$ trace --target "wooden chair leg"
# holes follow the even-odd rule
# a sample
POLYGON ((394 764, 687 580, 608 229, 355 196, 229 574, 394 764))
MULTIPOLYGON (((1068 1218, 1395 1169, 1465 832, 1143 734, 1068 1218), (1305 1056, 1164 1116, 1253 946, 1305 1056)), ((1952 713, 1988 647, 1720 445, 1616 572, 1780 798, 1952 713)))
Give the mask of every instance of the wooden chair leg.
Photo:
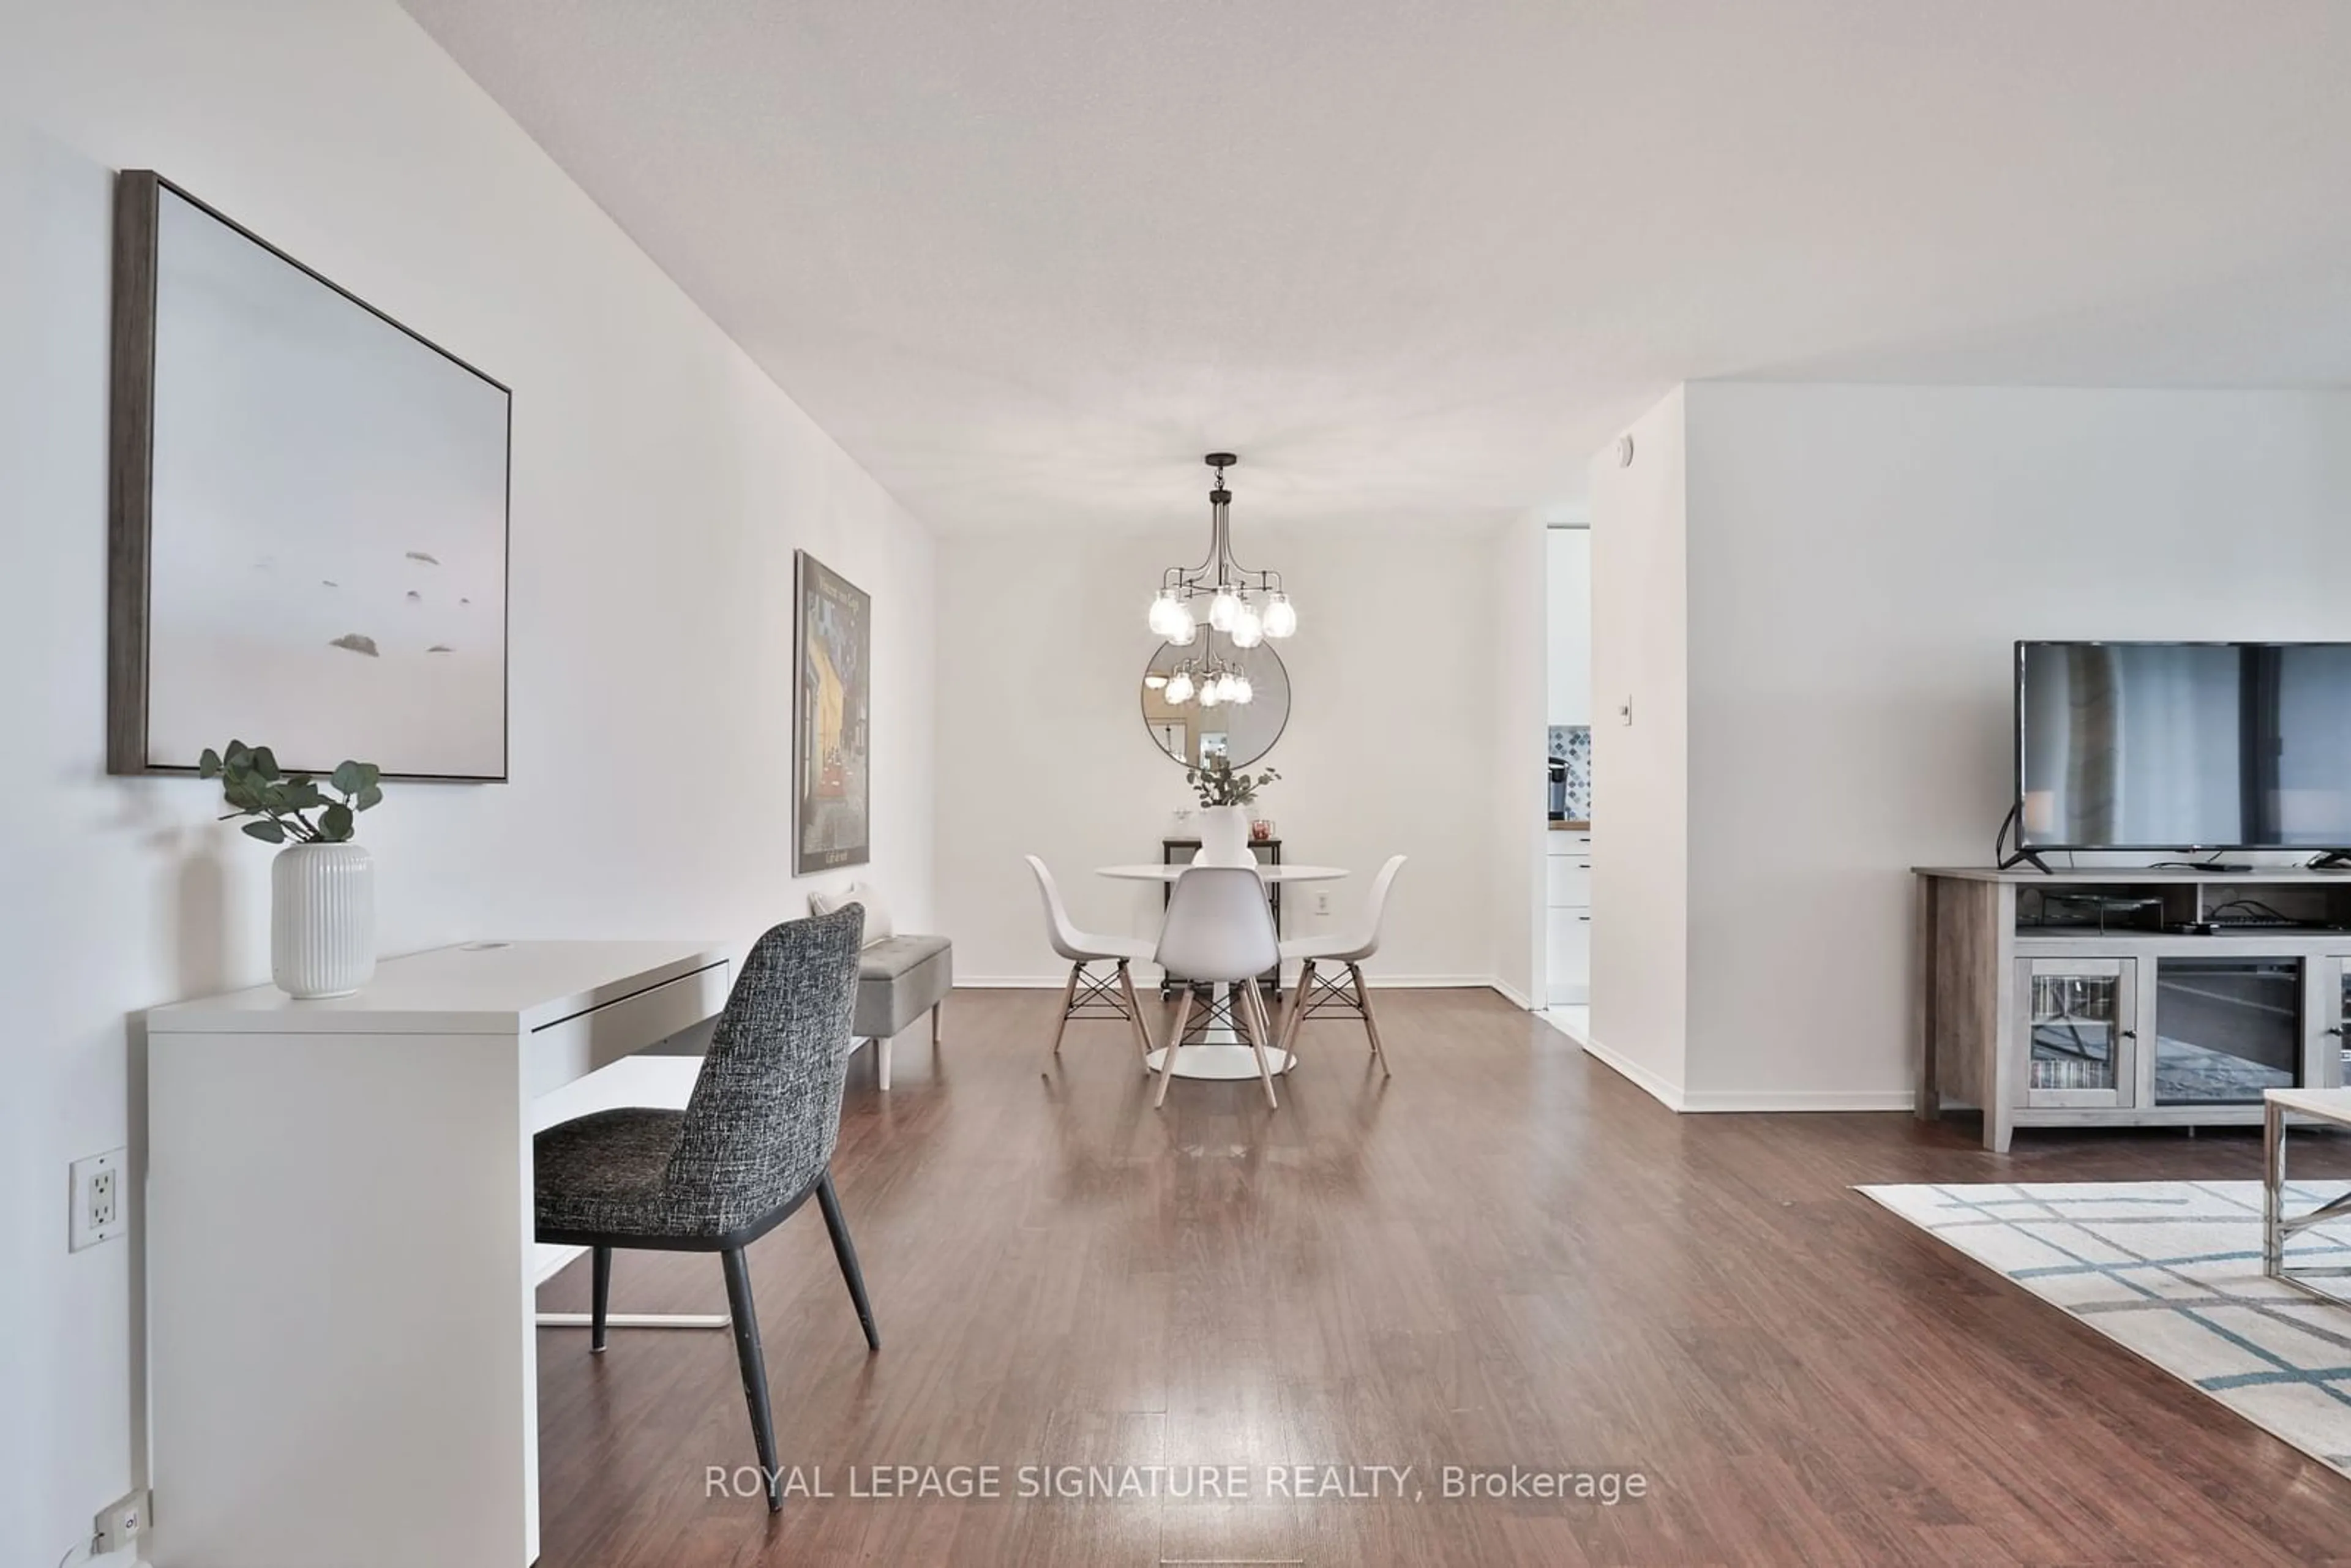
POLYGON ((1255 979, 1241 982, 1235 995, 1236 1021, 1245 1021, 1245 1029, 1257 1061, 1260 1078, 1270 1109, 1279 1109, 1266 1044, 1271 1031, 1266 1018, 1262 998, 1255 979))
POLYGON ((1128 1016, 1132 1024, 1144 1064, 1144 1071, 1148 1071, 1148 1056, 1153 1048, 1147 1025, 1143 1017, 1137 993, 1133 982, 1128 960, 1121 959, 1117 967, 1117 974, 1128 1016))
POLYGON ((762 1348, 745 1254, 741 1249, 730 1249, 722 1254, 740 1373, 770 1512, 781 1511, 781 1477, 777 1461, 772 1413, 762 1348))
POLYGON ((1315 961, 1310 958, 1302 961, 1297 983, 1292 990, 1288 1012, 1281 1031, 1280 1045, 1285 1053, 1293 1051, 1293 1042, 1305 1014, 1315 973, 1315 961))
POLYGON ((829 1171, 818 1181, 817 1196, 841 1270, 855 1307, 871 1353, 880 1349, 877 1328, 859 1262, 829 1171))
POLYGON ((602 1354, 607 1346, 607 1325, 611 1269, 611 1247, 600 1245, 591 1248, 591 1354, 602 1354))
POLYGON ((1073 963, 1066 983, 1054 1029, 1051 1045, 1051 1054, 1058 1059, 1067 1021, 1072 1009, 1074 996, 1081 974, 1085 967, 1082 963, 1073 963))
POLYGON ((893 1053, 894 1036, 885 1036, 877 1040, 875 1043, 878 1086, 881 1091, 886 1092, 891 1088, 892 1079, 893 1053))
POLYGON ((1192 1005, 1192 991, 1189 984, 1182 984, 1178 988, 1176 1011, 1163 1055, 1159 1074, 1159 1084, 1154 1099, 1155 1109, 1163 1105, 1173 1076, 1172 1068, 1183 1040, 1192 1005))
POLYGON ((1356 997, 1368 1036, 1372 1053, 1378 1061, 1384 1078, 1392 1075, 1381 1040, 1374 1012, 1360 965, 1350 963, 1349 968, 1356 997))
POLYGON ((939 1046, 941 1038, 941 1016, 943 1002, 935 1003, 930 1010, 930 1023, 931 1045, 935 1052, 939 1046))

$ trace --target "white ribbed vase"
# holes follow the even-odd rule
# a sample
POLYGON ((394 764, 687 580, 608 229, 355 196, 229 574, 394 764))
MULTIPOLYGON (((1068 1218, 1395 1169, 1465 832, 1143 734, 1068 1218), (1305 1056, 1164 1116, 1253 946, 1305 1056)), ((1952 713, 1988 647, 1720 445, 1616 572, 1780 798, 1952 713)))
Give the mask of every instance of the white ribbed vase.
POLYGON ((273 861, 272 972, 274 983, 294 998, 311 999, 351 995, 367 983, 375 968, 375 919, 372 860, 363 846, 348 842, 298 844, 281 851, 273 861))
POLYGON ((1206 808, 1199 812, 1199 835, 1201 845, 1193 863, 1207 866, 1252 866, 1257 862, 1250 846, 1248 808, 1235 805, 1206 808))

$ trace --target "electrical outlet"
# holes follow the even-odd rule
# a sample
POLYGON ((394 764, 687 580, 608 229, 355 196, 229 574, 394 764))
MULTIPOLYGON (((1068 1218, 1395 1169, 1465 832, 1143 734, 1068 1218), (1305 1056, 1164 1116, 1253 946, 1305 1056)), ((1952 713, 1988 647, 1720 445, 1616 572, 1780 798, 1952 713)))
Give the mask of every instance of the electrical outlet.
POLYGON ((78 1251, 120 1236, 125 1226, 125 1149, 120 1148, 74 1162, 70 1168, 68 1242, 70 1251, 78 1251))
POLYGON ((99 1512, 93 1521, 94 1551, 99 1553, 119 1551, 130 1545, 147 1531, 151 1519, 151 1498, 146 1489, 136 1490, 99 1512))
POLYGON ((1314 913, 1319 915, 1328 915, 1332 911, 1331 896, 1328 892, 1318 890, 1315 894, 1314 913))

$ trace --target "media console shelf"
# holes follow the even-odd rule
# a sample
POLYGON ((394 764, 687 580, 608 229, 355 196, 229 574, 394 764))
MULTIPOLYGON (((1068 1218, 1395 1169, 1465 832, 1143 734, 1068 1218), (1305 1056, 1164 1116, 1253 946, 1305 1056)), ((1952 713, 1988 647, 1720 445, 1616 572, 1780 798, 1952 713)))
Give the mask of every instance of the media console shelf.
POLYGON ((1918 867, 1920 1118, 1935 1119, 1947 1101, 1981 1107, 1985 1146, 2005 1153, 2016 1127, 2113 1125, 2258 1125, 2264 1088, 2340 1086, 2344 1082, 2344 1030, 2351 976, 2351 873, 2286 867, 2238 872, 2136 868, 2054 871, 1918 867))

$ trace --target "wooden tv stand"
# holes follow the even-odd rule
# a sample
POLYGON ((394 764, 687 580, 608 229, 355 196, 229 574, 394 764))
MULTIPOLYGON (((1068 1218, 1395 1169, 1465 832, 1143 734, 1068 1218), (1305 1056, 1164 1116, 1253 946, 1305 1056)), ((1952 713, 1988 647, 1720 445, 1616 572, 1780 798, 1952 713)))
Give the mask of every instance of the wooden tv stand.
POLYGON ((2351 985, 2351 873, 2281 867, 2236 872, 2135 868, 2064 870, 1918 868, 1919 1117, 1935 1119, 1948 1099, 1981 1108, 1986 1148, 2005 1153, 2016 1127, 2117 1125, 2258 1125, 2263 1087, 2342 1085, 2346 988, 2351 985), (2182 931, 2190 923, 2273 913, 2297 924, 2182 931))

